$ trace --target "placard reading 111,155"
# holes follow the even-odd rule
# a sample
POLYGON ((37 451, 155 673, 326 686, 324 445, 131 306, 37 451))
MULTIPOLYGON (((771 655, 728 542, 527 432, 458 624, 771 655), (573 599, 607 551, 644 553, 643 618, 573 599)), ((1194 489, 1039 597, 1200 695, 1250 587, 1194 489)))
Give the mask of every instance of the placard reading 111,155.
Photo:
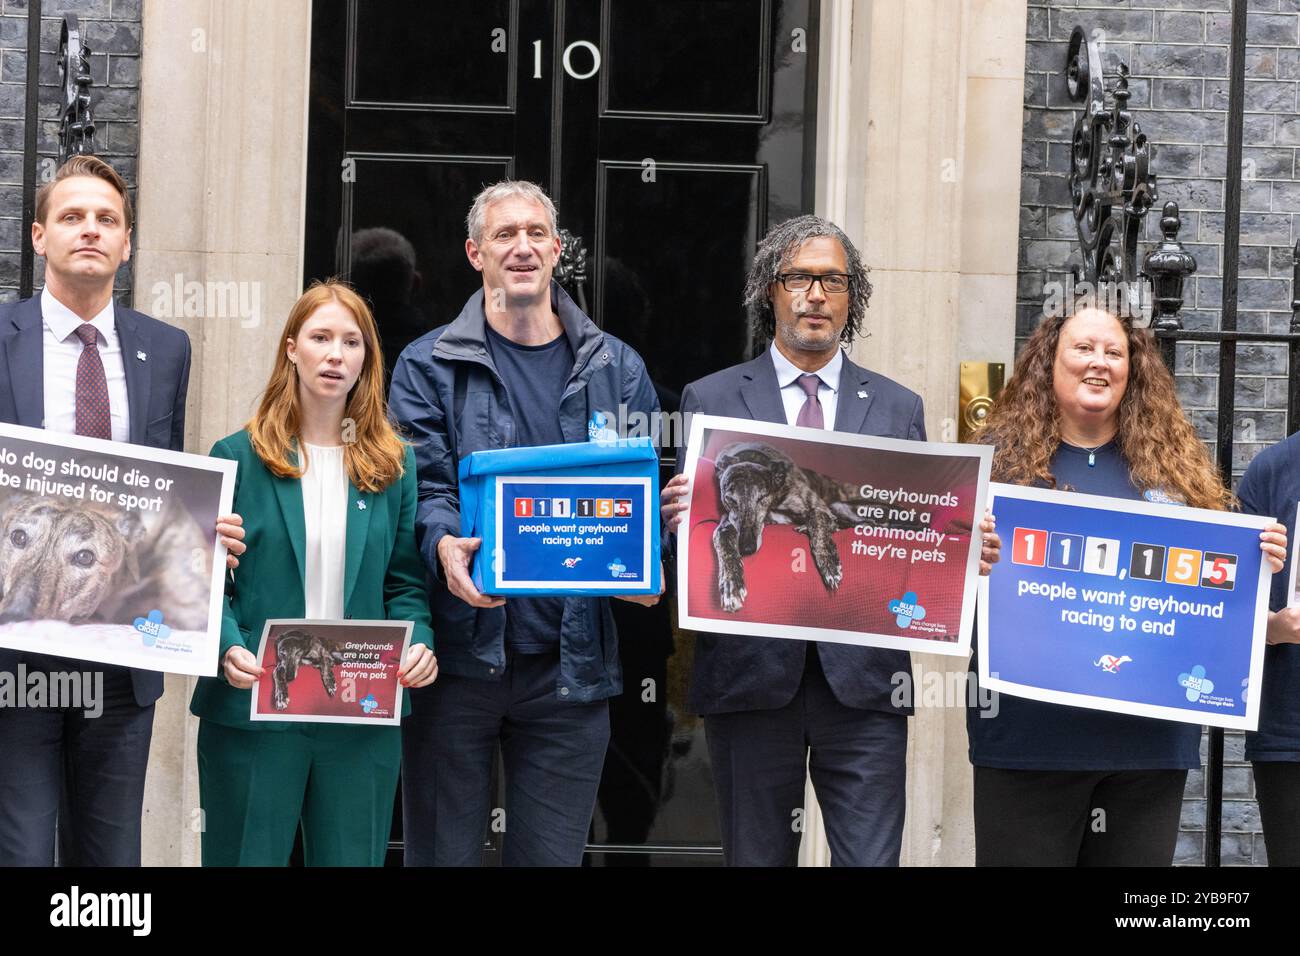
POLYGON ((1176 506, 993 484, 993 510, 1010 551, 984 583, 980 611, 980 675, 983 686, 1017 696, 1136 715, 1254 730, 1258 703, 1249 690, 1259 684, 1271 572, 1259 549, 1259 532, 1272 519, 1176 506))

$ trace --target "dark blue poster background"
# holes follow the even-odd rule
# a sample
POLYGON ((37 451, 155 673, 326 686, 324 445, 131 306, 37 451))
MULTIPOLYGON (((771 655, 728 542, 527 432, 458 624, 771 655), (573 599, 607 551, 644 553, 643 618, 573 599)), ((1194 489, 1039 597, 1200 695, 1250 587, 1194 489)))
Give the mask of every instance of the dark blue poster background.
MULTIPOLYGON (((1158 715, 1200 723, 1247 719, 1254 629, 1260 589, 1259 528, 1120 511, 1133 503, 1095 497, 1098 507, 1007 497, 995 487, 994 511, 1003 540, 1002 559, 989 578, 981 647, 982 669, 1001 682, 1182 711, 1184 716, 1158 715)), ((996 689, 1016 695, 1017 689, 994 682, 996 689)), ((1091 706, 1081 699, 1060 699, 1064 703, 1091 706)))
POLYGON ((649 483, 596 481, 589 482, 530 480, 518 481, 502 476, 500 505, 501 527, 499 546, 507 559, 502 570, 502 583, 551 587, 583 585, 635 585, 646 580, 646 516, 658 521, 657 509, 649 513, 649 483))

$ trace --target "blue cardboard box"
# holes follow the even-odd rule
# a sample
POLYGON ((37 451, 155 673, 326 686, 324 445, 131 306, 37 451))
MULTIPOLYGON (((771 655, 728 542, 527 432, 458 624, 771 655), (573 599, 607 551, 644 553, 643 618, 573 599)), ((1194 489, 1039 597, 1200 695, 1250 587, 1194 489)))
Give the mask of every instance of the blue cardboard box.
POLYGON ((473 583, 483 593, 498 595, 578 595, 659 594, 660 586, 659 462, 650 438, 477 451, 460 462, 461 535, 483 539, 472 566, 473 583))

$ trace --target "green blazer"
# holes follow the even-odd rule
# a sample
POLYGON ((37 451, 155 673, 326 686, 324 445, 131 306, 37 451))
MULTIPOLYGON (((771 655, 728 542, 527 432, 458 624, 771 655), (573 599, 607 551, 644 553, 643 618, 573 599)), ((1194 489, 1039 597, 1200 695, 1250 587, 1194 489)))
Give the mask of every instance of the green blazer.
MULTIPOLYGON (((231 646, 240 645, 256 655, 266 619, 305 617, 304 576, 305 525, 300 480, 274 477, 254 451, 247 431, 242 430, 215 443, 210 455, 237 461, 233 511, 242 516, 247 549, 234 573, 234 594, 225 597, 220 644, 220 661, 231 646)), ((415 544, 416 468, 413 449, 406 447, 403 476, 379 493, 359 492, 350 482, 347 513, 344 617, 362 620, 398 620, 415 622, 411 642, 434 646, 422 560, 415 544)), ((220 669, 218 677, 200 677, 191 702, 192 714, 232 727, 273 731, 295 725, 283 722, 250 722, 250 690, 230 687, 220 669)), ((403 694, 403 716, 409 712, 409 694, 403 694)))

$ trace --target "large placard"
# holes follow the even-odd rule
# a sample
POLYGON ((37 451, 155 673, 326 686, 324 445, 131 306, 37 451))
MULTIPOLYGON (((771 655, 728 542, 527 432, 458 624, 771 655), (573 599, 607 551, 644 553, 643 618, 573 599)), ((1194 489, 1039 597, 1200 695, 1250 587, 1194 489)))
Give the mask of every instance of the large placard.
POLYGON ((978 525, 984 513, 993 449, 981 446, 916 442, 696 414, 692 416, 684 472, 691 476, 690 506, 678 531, 679 624, 683 628, 749 636, 813 640, 956 655, 969 653, 981 543, 978 525))
POLYGON ((1260 550, 1260 531, 1273 522, 1271 518, 993 483, 992 506, 1003 542, 1002 559, 981 585, 978 654, 981 686, 1011 695, 1099 710, 1254 731, 1258 720, 1258 689, 1262 672, 1271 570, 1260 550))
POLYGON ((231 512, 236 463, 231 461, 0 423, 0 647, 144 669, 202 676, 216 675, 226 554, 215 529, 217 517, 231 512))

